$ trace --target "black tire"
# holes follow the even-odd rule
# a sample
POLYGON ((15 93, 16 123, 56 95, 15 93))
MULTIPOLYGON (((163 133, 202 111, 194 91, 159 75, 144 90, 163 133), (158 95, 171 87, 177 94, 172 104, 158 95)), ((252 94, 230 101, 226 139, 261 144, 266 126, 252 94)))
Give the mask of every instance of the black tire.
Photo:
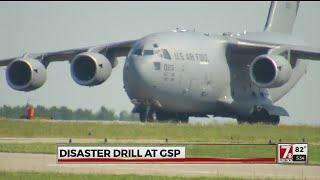
POLYGON ((249 117, 241 116, 240 115, 237 119, 238 124, 242 124, 247 123, 252 124, 252 122, 249 117))
POLYGON ((155 122, 156 120, 156 115, 154 110, 149 110, 149 112, 147 112, 146 108, 145 108, 141 110, 139 114, 140 121, 143 122, 155 122))
POLYGON ((244 117, 242 116, 237 118, 237 120, 238 124, 242 124, 246 123, 251 124, 262 123, 272 125, 276 125, 276 126, 278 125, 280 121, 280 117, 278 116, 273 116, 267 115, 269 116, 258 116, 244 117))
POLYGON ((143 111, 139 113, 139 117, 141 122, 146 122, 146 113, 147 112, 143 111))
POLYGON ((189 121, 189 116, 185 114, 180 114, 182 115, 178 115, 178 121, 180 121, 182 123, 188 123, 189 121))
POLYGON ((188 120, 189 116, 185 114, 180 114, 168 112, 162 111, 158 111, 156 112, 157 120, 160 122, 173 122, 177 123, 181 122, 182 123, 188 123, 188 120))
POLYGON ((161 122, 168 121, 170 118, 170 114, 166 112, 162 111, 156 111, 156 116, 157 120, 161 122))
POLYGON ((268 120, 269 121, 266 121, 267 124, 276 125, 276 126, 279 125, 280 119, 280 117, 278 116, 270 116, 268 120))
POLYGON ((237 122, 239 125, 242 124, 246 123, 247 121, 241 118, 237 118, 237 122))

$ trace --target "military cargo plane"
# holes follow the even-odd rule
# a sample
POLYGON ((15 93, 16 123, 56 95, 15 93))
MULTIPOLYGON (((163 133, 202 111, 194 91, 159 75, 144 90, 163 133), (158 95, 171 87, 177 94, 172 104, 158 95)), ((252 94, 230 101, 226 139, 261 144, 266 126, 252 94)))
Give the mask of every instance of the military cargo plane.
POLYGON ((280 116, 289 116, 285 109, 274 104, 294 87, 301 77, 305 74, 307 66, 307 60, 320 60, 320 49, 309 47, 302 41, 291 35, 300 2, 281 2, 271 2, 267 20, 263 32, 253 32, 213 34, 195 32, 194 30, 176 29, 172 31, 151 34, 139 39, 112 43, 96 46, 51 52, 41 53, 27 53, 20 57, 1 60, 0 66, 6 66, 6 79, 9 86, 15 90, 22 91, 31 91, 41 87, 46 82, 46 70, 50 63, 57 61, 69 61, 71 76, 76 83, 83 86, 96 86, 104 82, 111 75, 112 69, 116 67, 119 57, 126 57, 123 72, 124 88, 134 106, 133 112, 139 113, 141 121, 156 121, 175 120, 187 123, 190 116, 203 117, 210 115, 236 118, 239 123, 251 123, 262 122, 275 125, 279 124, 280 116))

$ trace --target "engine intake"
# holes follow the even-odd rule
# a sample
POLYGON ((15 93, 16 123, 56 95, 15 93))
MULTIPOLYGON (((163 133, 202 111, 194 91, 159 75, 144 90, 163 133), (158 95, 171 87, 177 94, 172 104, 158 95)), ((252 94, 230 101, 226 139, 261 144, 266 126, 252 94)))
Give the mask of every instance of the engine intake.
POLYGON ((112 67, 111 64, 107 58, 103 55, 99 53, 90 52, 86 52, 76 55, 71 61, 71 74, 74 81, 80 85, 89 86, 99 85, 100 84, 104 82, 110 75, 112 71, 112 67))
POLYGON ((283 56, 275 55, 263 55, 256 57, 252 62, 250 66, 250 77, 253 82, 259 87, 266 88, 272 88, 279 87, 286 83, 290 78, 292 73, 292 68, 289 61, 284 58, 283 56))
POLYGON ((20 91, 30 91, 36 89, 40 87, 45 83, 46 79, 46 69, 42 63, 38 60, 34 59, 18 59, 16 60, 15 60, 9 64, 6 70, 6 79, 9 86, 14 89, 20 91))

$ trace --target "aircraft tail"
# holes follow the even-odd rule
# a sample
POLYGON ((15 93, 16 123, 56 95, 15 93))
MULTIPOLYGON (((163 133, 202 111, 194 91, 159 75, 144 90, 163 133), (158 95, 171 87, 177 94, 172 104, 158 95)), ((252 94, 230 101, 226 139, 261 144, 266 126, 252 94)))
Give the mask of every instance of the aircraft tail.
POLYGON ((269 11, 267 20, 265 26, 264 31, 269 32, 276 32, 288 34, 291 34, 293 29, 294 24, 298 10, 299 6, 299 1, 272 1, 271 4, 269 11))

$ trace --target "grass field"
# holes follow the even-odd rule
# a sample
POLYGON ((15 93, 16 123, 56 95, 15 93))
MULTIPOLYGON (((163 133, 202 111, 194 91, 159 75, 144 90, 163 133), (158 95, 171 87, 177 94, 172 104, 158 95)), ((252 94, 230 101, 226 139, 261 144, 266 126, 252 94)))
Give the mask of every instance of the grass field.
POLYGON ((254 125, 242 124, 244 125, 230 124, 186 124, 156 123, 148 123, 144 124, 140 123, 122 123, 112 122, 108 123, 100 122, 73 122, 40 121, 42 120, 30 121, 10 120, 0 119, 0 137, 62 137, 66 138, 70 137, 75 138, 92 138, 125 139, 154 139, 163 140, 167 138, 171 141, 194 142, 232 143, 267 143, 270 139, 273 142, 278 142, 280 138, 284 142, 302 142, 303 137, 308 143, 320 143, 320 126, 300 126, 285 125, 275 126, 259 124, 254 125))
POLYGON ((58 173, 54 173, 48 172, 44 173, 34 172, 10 172, 0 171, 0 180, 22 180, 20 179, 29 180, 61 180, 59 179, 68 180, 98 180, 102 179, 123 180, 151 180, 149 179, 156 180, 180 180, 184 179, 195 180, 205 180, 209 179, 216 180, 239 180, 242 178, 220 177, 174 177, 162 176, 158 176, 142 175, 144 176, 128 174, 129 175, 108 175, 86 174, 80 174, 58 173))

